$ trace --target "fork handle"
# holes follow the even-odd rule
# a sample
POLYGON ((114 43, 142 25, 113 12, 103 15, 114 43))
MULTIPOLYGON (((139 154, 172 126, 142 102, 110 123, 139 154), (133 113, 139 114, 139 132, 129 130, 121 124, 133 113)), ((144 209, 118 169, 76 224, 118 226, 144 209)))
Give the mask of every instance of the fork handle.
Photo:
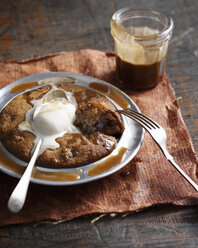
POLYGON ((198 190, 198 186, 184 171, 179 167, 180 166, 176 164, 176 163, 171 156, 168 158, 167 158, 171 164, 175 167, 186 180, 196 189, 197 192, 198 190))

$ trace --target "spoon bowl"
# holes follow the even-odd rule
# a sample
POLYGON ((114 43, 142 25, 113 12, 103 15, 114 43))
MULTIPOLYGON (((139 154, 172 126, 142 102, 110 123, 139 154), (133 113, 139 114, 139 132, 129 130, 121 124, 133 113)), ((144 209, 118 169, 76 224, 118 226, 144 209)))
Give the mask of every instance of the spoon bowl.
POLYGON ((49 102, 54 99, 57 98, 66 98, 64 99, 68 100, 67 96, 64 90, 58 89, 53 89, 55 90, 51 90, 43 96, 44 97, 40 100, 36 106, 36 107, 33 114, 33 120, 39 112, 40 110, 41 105, 47 102, 49 102))

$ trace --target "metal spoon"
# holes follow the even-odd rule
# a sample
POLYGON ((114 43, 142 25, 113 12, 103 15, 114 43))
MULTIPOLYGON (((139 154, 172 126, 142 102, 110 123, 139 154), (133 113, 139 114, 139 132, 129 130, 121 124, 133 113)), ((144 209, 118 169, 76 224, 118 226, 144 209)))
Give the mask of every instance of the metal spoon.
POLYGON ((33 120, 39 112, 40 110, 41 105, 45 103, 50 101, 55 98, 64 98, 68 100, 68 99, 64 90, 58 89, 53 89, 55 90, 51 90, 47 93, 46 93, 42 99, 37 105, 34 111, 33 116, 33 120))
MULTIPOLYGON (((24 204, 26 197, 29 184, 34 166, 40 149, 42 143, 42 139, 39 139, 31 159, 23 175, 14 190, 9 199, 8 203, 8 207, 10 211, 15 213, 19 212, 22 208, 24 204)), ((68 99, 64 91, 59 89, 56 90, 52 90, 47 93, 36 107, 34 112, 33 115, 33 120, 39 112, 40 108, 40 106, 44 103, 48 102, 55 98, 60 98, 60 97, 68 99)))
POLYGON ((22 208, 26 199, 27 191, 31 177, 34 166, 35 163, 37 158, 40 147, 42 143, 42 142, 41 138, 38 142, 32 157, 24 173, 14 190, 10 197, 8 202, 8 206, 9 210, 16 213, 20 211, 22 208))

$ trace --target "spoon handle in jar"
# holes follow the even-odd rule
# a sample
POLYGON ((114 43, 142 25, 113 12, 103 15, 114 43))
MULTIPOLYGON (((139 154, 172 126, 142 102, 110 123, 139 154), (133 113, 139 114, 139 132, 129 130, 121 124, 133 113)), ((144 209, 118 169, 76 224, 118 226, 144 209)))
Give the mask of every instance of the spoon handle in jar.
POLYGON ((41 138, 38 142, 32 157, 24 173, 14 190, 9 199, 8 203, 8 207, 10 211, 15 213, 19 212, 22 208, 24 204, 26 197, 29 184, 34 166, 37 158, 40 147, 42 143, 42 139, 41 138))

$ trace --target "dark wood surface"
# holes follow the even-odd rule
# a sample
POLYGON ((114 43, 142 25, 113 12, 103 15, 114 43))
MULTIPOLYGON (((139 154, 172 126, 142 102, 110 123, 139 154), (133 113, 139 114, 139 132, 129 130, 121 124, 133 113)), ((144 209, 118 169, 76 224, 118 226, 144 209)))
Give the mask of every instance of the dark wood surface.
MULTIPOLYGON (((148 3, 163 9, 174 18, 174 34, 169 47, 166 70, 179 102, 184 120, 189 130, 196 153, 198 152, 198 69, 197 65, 198 57, 198 0, 180 0, 171 1, 165 0, 138 1, 124 0, 97 0, 33 0, 0 0, 0 60, 21 60, 52 53, 88 48, 98 49, 106 51, 113 51, 113 40, 110 33, 109 21, 113 13, 118 9, 134 3, 148 3)), ((66 222, 55 224, 44 223, 36 224, 24 224, 7 226, 0 229, 0 247, 127 247, 198 247, 198 206, 182 207, 164 205, 149 208, 138 213, 132 213, 125 216, 103 217, 95 223, 91 223, 95 216, 83 217, 66 222)))

